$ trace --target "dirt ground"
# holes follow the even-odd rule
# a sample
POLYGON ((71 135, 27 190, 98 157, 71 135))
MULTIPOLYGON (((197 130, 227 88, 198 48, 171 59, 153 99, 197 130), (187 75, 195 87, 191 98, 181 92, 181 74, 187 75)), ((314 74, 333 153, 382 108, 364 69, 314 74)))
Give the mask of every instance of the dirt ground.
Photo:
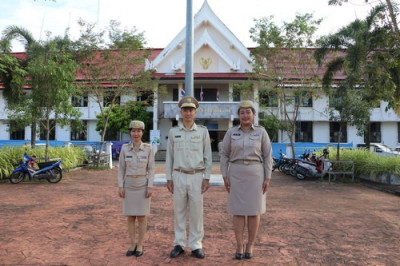
MULTIPOLYGON (((22 183, 16 185, 4 183, 0 184, 0 265, 206 265, 400 265, 400 197, 366 187, 359 183, 353 184, 320 182, 315 180, 299 181, 292 177, 274 172, 267 200, 267 213, 262 215, 260 228, 252 259, 239 261, 233 259, 235 248, 235 242, 230 215, 226 211, 227 194, 222 186, 213 186, 206 192, 204 207, 205 235, 203 243, 206 258, 202 260, 190 256, 190 251, 187 247, 185 255, 173 260, 168 255, 173 246, 173 206, 172 197, 164 186, 157 186, 152 201, 152 212, 148 224, 148 231, 144 245, 144 255, 140 257, 126 257, 125 253, 129 246, 125 217, 121 213, 122 200, 117 196, 116 168, 106 171, 81 170, 65 173, 61 183, 51 184, 46 182, 22 183)), ((157 163, 157 173, 163 173, 163 163, 157 163)), ((218 164, 213 167, 213 173, 218 173, 218 164)))

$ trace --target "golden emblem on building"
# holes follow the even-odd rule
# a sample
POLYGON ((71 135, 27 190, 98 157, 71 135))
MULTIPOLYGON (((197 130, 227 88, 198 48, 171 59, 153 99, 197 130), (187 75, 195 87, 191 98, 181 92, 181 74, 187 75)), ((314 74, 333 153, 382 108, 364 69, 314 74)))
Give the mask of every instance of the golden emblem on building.
POLYGON ((210 58, 204 59, 206 58, 202 58, 201 57, 200 62, 204 70, 207 70, 211 63, 212 63, 212 59, 210 58))

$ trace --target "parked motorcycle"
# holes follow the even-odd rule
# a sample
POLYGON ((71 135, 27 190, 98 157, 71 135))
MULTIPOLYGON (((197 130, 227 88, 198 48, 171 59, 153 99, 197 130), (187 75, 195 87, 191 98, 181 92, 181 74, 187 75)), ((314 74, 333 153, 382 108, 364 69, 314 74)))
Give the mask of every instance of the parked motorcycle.
POLYGON ((300 179, 301 180, 305 179, 307 177, 324 177, 328 172, 332 165, 329 161, 326 161, 329 155, 329 153, 328 149, 324 149, 323 154, 319 157, 315 156, 315 162, 298 160, 296 163, 296 178, 300 179))
POLYGON ((36 169, 33 167, 35 164, 35 157, 31 157, 24 153, 24 158, 22 163, 14 170, 9 178, 10 182, 14 184, 20 183, 24 179, 27 174, 30 180, 39 179, 45 179, 51 183, 55 183, 59 182, 62 178, 62 171, 61 160, 57 161, 48 162, 42 163, 37 163, 40 169, 36 169))

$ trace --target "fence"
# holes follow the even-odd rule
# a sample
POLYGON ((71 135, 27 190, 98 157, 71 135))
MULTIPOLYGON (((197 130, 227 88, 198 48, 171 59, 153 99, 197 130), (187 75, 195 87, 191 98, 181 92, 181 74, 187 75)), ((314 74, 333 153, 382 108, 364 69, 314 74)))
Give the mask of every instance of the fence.
POLYGON ((345 161, 339 160, 341 161, 331 160, 326 160, 332 164, 330 169, 328 173, 329 173, 329 182, 330 184, 331 180, 335 180, 338 175, 344 176, 343 177, 350 174, 352 182, 354 182, 354 161, 345 161))

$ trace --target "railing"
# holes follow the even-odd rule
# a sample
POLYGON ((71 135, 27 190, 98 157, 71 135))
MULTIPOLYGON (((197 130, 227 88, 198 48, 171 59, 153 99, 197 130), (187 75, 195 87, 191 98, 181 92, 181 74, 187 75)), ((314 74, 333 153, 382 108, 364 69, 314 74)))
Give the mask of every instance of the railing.
POLYGON ((353 183, 354 181, 354 161, 342 161, 330 160, 326 160, 332 164, 330 169, 328 173, 329 175, 329 184, 332 181, 336 180, 337 175, 343 176, 343 177, 347 175, 351 176, 351 179, 353 183))

